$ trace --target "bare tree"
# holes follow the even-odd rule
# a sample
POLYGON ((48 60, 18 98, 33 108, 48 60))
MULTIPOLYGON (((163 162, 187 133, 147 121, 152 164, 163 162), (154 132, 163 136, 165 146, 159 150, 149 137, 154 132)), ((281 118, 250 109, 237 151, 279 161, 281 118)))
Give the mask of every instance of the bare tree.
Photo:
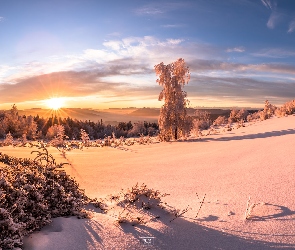
POLYGON ((188 134, 190 128, 189 128, 186 109, 189 102, 186 98, 188 94, 181 88, 186 84, 187 84, 190 78, 189 68, 186 65, 185 60, 181 58, 176 61, 167 65, 164 65, 163 62, 155 66, 155 71, 158 78, 156 82, 164 87, 159 96, 160 101, 164 100, 164 104, 161 109, 160 114, 159 120, 160 136, 161 140, 168 141, 172 139, 176 140, 180 137, 185 136, 188 134))

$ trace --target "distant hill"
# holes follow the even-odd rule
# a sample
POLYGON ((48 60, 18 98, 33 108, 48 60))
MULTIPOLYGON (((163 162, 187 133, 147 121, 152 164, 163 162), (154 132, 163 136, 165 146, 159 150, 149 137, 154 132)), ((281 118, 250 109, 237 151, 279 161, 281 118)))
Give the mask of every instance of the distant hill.
POLYGON ((116 109, 100 110, 81 108, 63 108, 57 111, 47 109, 33 108, 35 109, 19 110, 19 114, 28 116, 30 115, 35 116, 40 115, 38 116, 46 118, 54 116, 65 118, 70 117, 73 119, 82 120, 82 121, 89 120, 95 122, 102 120, 104 124, 108 124, 115 125, 121 122, 126 122, 130 121, 133 122, 142 121, 153 122, 157 122, 158 115, 154 116, 134 114, 131 113, 137 110, 133 108, 129 109, 116 109))
POLYGON ((140 108, 136 110, 134 110, 134 111, 130 113, 130 115, 135 116, 157 116, 157 118, 160 114, 160 109, 152 108, 140 108))
MULTIPOLYGON (((160 108, 133 108, 115 108, 103 110, 99 110, 87 108, 63 108, 57 111, 46 109, 36 108, 24 110, 19 110, 19 114, 29 116, 27 115, 38 116, 46 118, 56 116, 64 118, 71 117, 72 119, 83 120, 81 121, 89 120, 95 122, 101 121, 102 120, 104 124, 116 125, 120 122, 126 122, 130 121, 134 123, 138 121, 157 122, 159 117, 160 112, 160 108)), ((211 108, 188 108, 188 115, 193 116, 196 110, 206 111, 210 113, 211 120, 215 120, 219 116, 224 116, 228 117, 230 113, 231 109, 211 108)), ((249 110, 250 112, 254 112, 256 110, 249 110)))

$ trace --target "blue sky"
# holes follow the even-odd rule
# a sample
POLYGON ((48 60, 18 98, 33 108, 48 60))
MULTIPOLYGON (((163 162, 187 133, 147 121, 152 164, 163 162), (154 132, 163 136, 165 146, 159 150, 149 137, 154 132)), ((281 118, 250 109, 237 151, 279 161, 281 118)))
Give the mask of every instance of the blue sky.
POLYGON ((159 107, 163 104, 157 100, 161 89, 157 84, 153 66, 161 62, 168 64, 180 58, 184 58, 191 71, 191 80, 185 88, 192 107, 199 106, 234 106, 261 107, 267 98, 272 103, 278 105, 295 98, 295 0, 208 0, 178 1, 110 0, 106 1, 76 0, 27 1, 5 0, 0 2, 0 45, 1 49, 0 66, 0 108, 10 108, 14 102, 19 108, 44 107, 44 100, 53 97, 62 97, 66 107, 108 108, 113 107, 159 107))

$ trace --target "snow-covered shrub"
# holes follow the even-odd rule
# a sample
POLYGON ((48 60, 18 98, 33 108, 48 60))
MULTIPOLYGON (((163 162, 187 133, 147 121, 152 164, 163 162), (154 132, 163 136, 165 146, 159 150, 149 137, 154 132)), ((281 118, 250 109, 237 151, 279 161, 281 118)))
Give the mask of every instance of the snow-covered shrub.
POLYGON ((283 117, 287 115, 287 111, 284 106, 281 107, 276 109, 275 111, 275 115, 278 117, 283 117))
MULTIPOLYGON (((149 188, 144 184, 140 185, 137 184, 130 188, 131 189, 123 190, 118 194, 114 195, 110 195, 108 200, 115 206, 121 207, 121 212, 114 215, 118 224, 126 223, 135 226, 139 224, 144 224, 154 219, 160 218, 147 211, 150 210, 159 210, 163 209, 167 212, 172 212, 169 208, 164 206, 164 204, 161 199, 170 194, 162 194, 157 190, 149 188)), ((105 203, 108 201, 102 201, 98 203, 99 207, 103 207, 104 210, 106 206, 105 203)))
POLYGON ((291 100, 293 101, 290 101, 284 104, 283 107, 285 108, 286 112, 286 114, 290 115, 295 113, 295 100, 291 100))
POLYGON ((230 123, 239 122, 243 123, 247 118, 247 117, 249 114, 250 113, 246 110, 245 109, 237 110, 239 109, 235 109, 231 110, 230 116, 228 120, 229 122, 230 123))
POLYGON ((218 126, 219 126, 223 125, 227 123, 227 120, 225 116, 219 116, 213 121, 213 125, 218 126))
POLYGON ((282 105, 282 107, 276 109, 275 111, 275 115, 279 117, 287 115, 290 115, 295 113, 295 100, 291 100, 293 101, 286 102, 286 103, 282 105))
POLYGON ((265 103, 264 110, 261 112, 260 116, 261 120, 263 120, 268 119, 274 115, 276 108, 276 106, 275 106, 271 104, 270 104, 268 100, 266 100, 265 103))
POLYGON ((209 112, 200 110, 196 110, 194 115, 193 122, 193 127, 197 127, 199 129, 208 129, 210 126, 211 125, 210 114, 209 112))
POLYGON ((21 142, 23 146, 24 145, 27 143, 27 135, 24 133, 21 138, 21 142))
POLYGON ((260 119, 260 112, 262 111, 257 111, 259 112, 255 112, 251 114, 250 113, 247 117, 247 120, 248 122, 255 121, 260 119))
POLYGON ((5 154, 0 153, 0 162, 4 163, 0 168, 0 249, 11 249, 22 246, 22 240, 24 236, 36 230, 38 230, 50 222, 53 217, 74 215, 83 217, 87 216, 83 210, 83 206, 88 200, 83 191, 79 187, 78 183, 63 171, 55 169, 61 166, 58 165, 49 167, 42 165, 37 161, 12 157, 5 154))
POLYGON ((14 145, 14 139, 10 132, 8 132, 8 135, 7 133, 3 143, 5 146, 12 145, 14 145))
POLYGON ((146 129, 144 125, 144 123, 139 121, 139 122, 134 123, 133 128, 128 132, 127 136, 130 137, 136 137, 146 133, 146 129))
POLYGON ((89 135, 84 129, 80 129, 80 137, 82 141, 82 144, 87 147, 88 145, 89 147, 90 140, 89 135))
POLYGON ((50 144, 50 145, 55 146, 63 146, 64 144, 64 140, 66 136, 65 135, 65 129, 63 125, 58 125, 54 124, 56 125, 50 127, 48 130, 46 137, 49 139, 51 139, 50 144))

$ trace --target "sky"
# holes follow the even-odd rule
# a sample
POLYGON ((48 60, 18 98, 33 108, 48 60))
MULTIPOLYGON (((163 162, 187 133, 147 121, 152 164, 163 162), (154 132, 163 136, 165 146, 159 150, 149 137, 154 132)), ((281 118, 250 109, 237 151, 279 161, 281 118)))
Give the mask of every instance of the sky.
POLYGON ((295 0, 191 0, 177 1, 155 0, 52 0, 48 1, 30 0, 0 0, 0 109, 9 109, 15 103, 19 109, 32 108, 46 108, 48 98, 62 98, 64 107, 104 109, 108 108, 143 107, 160 107, 164 103, 157 100, 162 87, 157 84, 154 66, 162 62, 167 65, 182 57, 190 69, 191 77, 189 83, 185 87, 191 107, 201 106, 210 107, 263 107, 265 99, 278 106, 295 98, 295 0))

